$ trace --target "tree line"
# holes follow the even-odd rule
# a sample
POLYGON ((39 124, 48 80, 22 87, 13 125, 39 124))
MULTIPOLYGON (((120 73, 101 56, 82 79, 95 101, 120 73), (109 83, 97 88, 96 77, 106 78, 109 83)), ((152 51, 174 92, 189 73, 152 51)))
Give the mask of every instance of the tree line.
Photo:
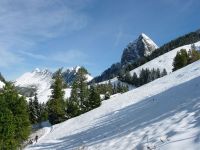
POLYGON ((154 68, 150 70, 151 69, 145 68, 147 69, 142 69, 139 74, 138 76, 135 72, 134 72, 132 76, 131 76, 130 72, 128 72, 124 75, 122 76, 118 76, 118 79, 123 82, 125 82, 129 84, 133 85, 137 87, 141 86, 152 81, 156 79, 164 76, 168 74, 167 73, 166 69, 164 69, 163 68, 162 73, 159 68, 155 69, 154 68))
POLYGON ((110 82, 103 84, 97 84, 96 87, 99 93, 100 94, 104 95, 104 100, 109 99, 111 95, 115 95, 114 94, 127 92, 129 90, 128 85, 125 85, 119 82, 115 83, 112 84, 110 80, 108 81, 110 82))
POLYGON ((173 71, 175 71, 183 67, 196 61, 200 59, 200 52, 196 50, 196 49, 195 45, 192 45, 190 50, 187 53, 186 49, 182 49, 179 51, 177 53, 173 61, 173 71))

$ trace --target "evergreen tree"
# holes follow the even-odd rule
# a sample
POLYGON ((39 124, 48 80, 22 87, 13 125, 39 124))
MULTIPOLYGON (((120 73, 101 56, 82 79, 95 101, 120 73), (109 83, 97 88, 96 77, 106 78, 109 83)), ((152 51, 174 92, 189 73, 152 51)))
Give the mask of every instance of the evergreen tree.
POLYGON ((132 78, 132 84, 136 86, 140 85, 139 84, 138 77, 136 73, 134 71, 132 78))
POLYGON ((177 54, 174 59, 173 66, 174 67, 173 70, 174 71, 183 67, 187 65, 188 63, 188 55, 186 50, 185 49, 181 49, 178 53, 177 51, 177 54))
POLYGON ((123 91, 122 86, 120 82, 118 82, 117 85, 117 93, 123 93, 123 91))
POLYGON ((100 106, 101 104, 100 95, 96 89, 95 86, 91 86, 90 88, 90 92, 88 102, 89 102, 87 108, 88 106, 88 110, 91 110, 100 106))
POLYGON ((69 119, 73 117, 78 116, 80 114, 79 107, 76 101, 72 101, 71 99, 69 100, 67 100, 66 105, 67 107, 66 111, 67 119, 69 119))
POLYGON ((39 116, 38 121, 40 124, 43 120, 44 121, 48 120, 48 111, 46 106, 45 103, 41 103, 43 104, 39 104, 39 116))
POLYGON ((161 76, 161 73, 159 68, 158 67, 156 71, 157 77, 158 78, 162 77, 161 76))
POLYGON ((105 88, 107 93, 108 91, 110 95, 112 94, 112 90, 113 86, 110 80, 109 81, 106 88, 105 88))
MULTIPOLYGON (((78 108, 78 115, 79 113, 83 113, 87 110, 86 106, 88 102, 88 89, 86 81, 86 74, 88 73, 86 69, 83 67, 81 67, 78 71, 74 82, 73 82, 71 94, 70 101, 74 102, 70 105, 78 105, 74 107, 77 108, 78 108)), ((76 110, 75 112, 77 112, 76 110)))
POLYGON ((38 100, 37 93, 35 93, 34 96, 33 103, 35 110, 35 114, 37 122, 39 122, 40 114, 41 116, 40 112, 40 108, 38 100))
POLYGON ((163 69, 163 72, 161 74, 162 77, 166 75, 167 75, 167 73, 166 69, 163 69))
POLYGON ((191 49, 188 53, 188 64, 190 64, 200 59, 200 52, 194 49, 191 49))
POLYGON ((22 143, 27 139, 30 132, 30 125, 28 111, 27 109, 28 107, 27 103, 24 97, 18 95, 18 94, 14 87, 11 83, 6 83, 5 87, 3 89, 0 94, 0 144, 0 149, 5 150, 11 150, 20 148, 22 143))
POLYGON ((31 98, 29 98, 29 102, 28 106, 29 110, 29 119, 33 125, 34 124, 37 123, 37 119, 35 107, 33 101, 33 99, 31 98))
POLYGON ((52 86, 52 93, 51 97, 47 103, 48 109, 48 118, 51 124, 56 124, 61 122, 65 120, 65 108, 64 93, 63 89, 64 85, 64 82, 62 76, 62 69, 59 69, 55 74, 53 78, 54 80, 54 82, 52 86))
POLYGON ((130 72, 127 72, 125 75, 125 79, 123 79, 129 83, 133 82, 132 81, 132 78, 130 72))

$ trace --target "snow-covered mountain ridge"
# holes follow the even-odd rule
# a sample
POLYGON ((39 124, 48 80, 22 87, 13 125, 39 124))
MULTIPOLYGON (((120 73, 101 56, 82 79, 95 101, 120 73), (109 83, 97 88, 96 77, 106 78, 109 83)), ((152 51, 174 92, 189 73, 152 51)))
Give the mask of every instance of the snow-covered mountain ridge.
POLYGON ((140 150, 155 149, 170 150, 168 149, 198 150, 200 146, 200 142, 199 137, 200 133, 200 129, 199 125, 200 121, 199 115, 200 97, 199 86, 200 88, 200 61, 198 61, 185 67, 162 78, 123 94, 117 96, 103 102, 103 103, 100 107, 82 115, 54 126, 40 139, 38 143, 27 148, 33 150, 37 149, 44 150, 56 149, 60 150, 84 148, 90 150, 114 150, 135 149, 140 150))
POLYGON ((52 79, 52 75, 53 73, 46 69, 42 70, 41 70, 37 68, 31 72, 28 72, 24 74, 15 81, 15 86, 23 88, 33 88, 37 92, 39 101, 42 102, 46 102, 49 98, 50 93, 51 95, 51 90, 50 88, 53 81, 52 79))
MULTIPOLYGON (((47 69, 42 69, 36 68, 31 72, 27 72, 18 78, 16 80, 14 83, 22 93, 28 93, 27 96, 28 98, 29 96, 29 95, 37 91, 39 103, 40 102, 47 102, 48 99, 51 94, 51 90, 50 88, 52 84, 53 80, 52 78, 53 76, 53 72, 52 72, 47 69)), ((62 73, 66 83, 69 84, 70 84, 74 81, 76 74, 80 68, 81 67, 77 66, 75 67, 74 67, 67 69, 62 73)), ((65 98, 68 98, 70 95, 71 90, 72 89, 68 88, 66 89, 65 90, 65 98)), ((92 75, 91 77, 88 73, 86 76, 88 83, 91 79, 92 81, 92 75)))
MULTIPOLYGON (((142 69, 146 69, 147 68, 151 69, 156 68, 156 69, 159 68, 161 70, 166 69, 167 73, 171 73, 173 68, 173 60, 175 57, 178 51, 180 51, 182 49, 186 49, 188 52, 191 48, 192 44, 187 45, 183 46, 182 46, 168 52, 148 62, 144 64, 139 67, 136 68, 129 72, 132 76, 134 72, 137 74, 139 74, 142 69)), ((119 82, 116 76, 115 78, 114 78, 110 80, 112 84, 119 82)), ((200 43, 200 42, 198 42, 194 43, 194 44, 199 51, 200 43)), ((108 83, 110 81, 103 81, 105 82, 101 82, 100 84, 108 83)))

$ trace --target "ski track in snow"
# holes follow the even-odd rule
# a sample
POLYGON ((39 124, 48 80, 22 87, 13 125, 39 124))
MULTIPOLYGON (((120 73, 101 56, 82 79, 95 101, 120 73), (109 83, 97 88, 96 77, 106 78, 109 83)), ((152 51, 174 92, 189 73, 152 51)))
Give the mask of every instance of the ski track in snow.
POLYGON ((81 149, 94 150, 123 150, 127 149, 146 150, 148 146, 151 149, 158 149, 167 150, 172 149, 191 150, 199 150, 200 144, 200 94, 199 90, 200 86, 200 61, 198 61, 165 77, 156 80, 150 83, 128 92, 112 98, 109 100, 103 102, 102 106, 89 112, 54 126, 52 132, 48 132, 38 143, 27 148, 33 150, 39 149, 42 150, 64 150, 68 149, 73 150, 81 149))

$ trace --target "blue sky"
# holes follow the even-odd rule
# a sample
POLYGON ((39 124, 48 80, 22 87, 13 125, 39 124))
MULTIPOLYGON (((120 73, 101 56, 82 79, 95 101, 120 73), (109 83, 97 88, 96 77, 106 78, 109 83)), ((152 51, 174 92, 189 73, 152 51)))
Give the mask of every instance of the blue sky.
POLYGON ((199 14, 200 0, 19 0, 15 1, 11 0, 0 0, 0 71, 7 79, 11 80, 15 79, 25 72, 33 70, 35 68, 47 68, 54 71, 60 67, 68 68, 78 65, 84 65, 93 76, 98 75, 113 63, 119 61, 124 47, 131 41, 137 38, 139 34, 143 32, 153 39, 155 43, 160 46, 165 43, 179 36, 189 32, 194 31, 200 28, 200 16, 199 14))

